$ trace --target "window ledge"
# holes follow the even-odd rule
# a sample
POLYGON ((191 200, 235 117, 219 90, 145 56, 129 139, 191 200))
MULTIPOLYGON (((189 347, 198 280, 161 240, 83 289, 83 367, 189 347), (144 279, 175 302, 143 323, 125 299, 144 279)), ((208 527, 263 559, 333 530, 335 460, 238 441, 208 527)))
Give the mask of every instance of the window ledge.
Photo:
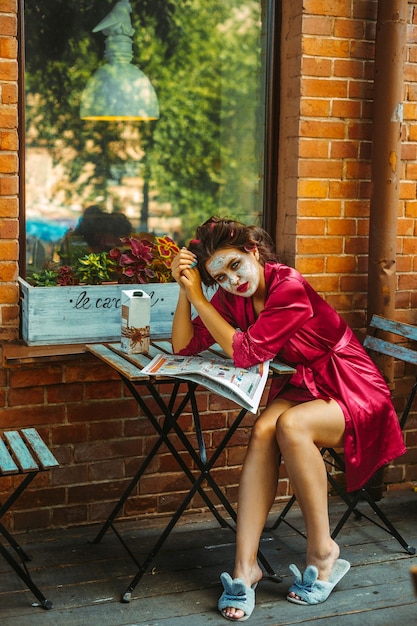
POLYGON ((56 361, 65 358, 71 359, 78 357, 83 354, 88 353, 84 344, 69 344, 55 345, 29 346, 23 343, 6 343, 1 346, 2 360, 2 365, 9 368, 27 364, 36 363, 43 361, 56 361))

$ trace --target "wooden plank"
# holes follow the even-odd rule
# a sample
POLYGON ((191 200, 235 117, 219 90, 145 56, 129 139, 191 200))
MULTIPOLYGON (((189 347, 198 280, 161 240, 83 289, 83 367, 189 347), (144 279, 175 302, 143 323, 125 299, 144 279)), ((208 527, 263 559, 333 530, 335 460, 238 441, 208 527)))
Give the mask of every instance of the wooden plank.
POLYGON ((270 364, 270 368, 273 373, 280 375, 291 374, 293 374, 297 371, 293 367, 277 361, 272 361, 270 364))
MULTIPOLYGON (((34 598, 10 572, 8 564, 0 559, 0 623, 9 626, 71 626, 88 623, 109 626, 120 624, 175 626, 190 626, 206 622, 216 624, 226 623, 217 612, 216 605, 221 592, 219 573, 232 567, 234 552, 234 534, 218 527, 208 515, 203 518, 193 512, 184 524, 176 527, 150 569, 136 587, 130 605, 120 603, 120 595, 136 571, 135 565, 112 533, 108 532, 99 545, 90 543, 96 532, 95 526, 23 533, 18 538, 23 547, 34 556, 29 569, 35 568, 36 580, 47 597, 54 602, 54 611, 41 611, 32 606, 34 598)), ((294 625, 347 626, 386 626, 398 623, 408 626, 416 622, 416 603, 408 570, 416 558, 403 553, 390 537, 367 522, 354 519, 338 539, 343 557, 351 562, 352 568, 324 604, 308 607, 298 607, 287 602, 285 596, 292 579, 289 574, 288 563, 295 562, 303 569, 305 541, 284 527, 262 543, 262 550, 284 580, 279 584, 263 580, 256 590, 256 609, 249 623, 258 626, 294 625)), ((402 529, 413 544, 416 537, 417 496, 406 490, 401 496, 391 495, 384 498, 384 507, 388 513, 401 518, 402 529)), ((139 556, 157 540, 160 530, 143 528, 144 519, 128 522, 118 521, 117 526, 122 536, 133 540, 134 553, 139 556)), ((337 499, 331 499, 330 508, 338 507, 339 515, 343 509, 337 499)), ((294 521, 301 520, 298 509, 294 514, 294 521)))
POLYGON ((415 365, 417 364, 417 352, 399 345, 391 343, 373 336, 368 335, 365 339, 363 345, 368 349, 411 363, 415 365))
POLYGON ((27 346, 26 344, 14 343, 1 345, 2 361, 3 367, 18 367, 23 364, 39 362, 41 360, 62 360, 62 357, 71 358, 75 358, 86 352, 84 345, 78 344, 67 344, 39 346, 27 346))
POLYGON ((23 472, 35 471, 39 470, 38 465, 30 453, 25 443, 17 431, 9 431, 4 433, 4 435, 9 444, 15 460, 23 472))
POLYGON ((58 466, 59 464, 55 457, 46 445, 35 428, 28 428, 26 429, 22 429, 22 433, 27 442, 31 447, 43 469, 49 469, 58 466))
POLYGON ((92 353, 131 381, 144 380, 148 379, 149 377, 143 375, 138 366, 128 361, 106 345, 102 344, 86 344, 87 349, 92 353))
POLYGON ((15 463, 10 455, 4 442, 1 438, 0 440, 0 471, 2 475, 13 474, 18 473, 19 469, 15 463))
POLYGON ((374 328, 395 334, 417 341, 417 327, 409 324, 399 322, 392 320, 376 315, 374 315, 371 320, 370 327, 374 328))
POLYGON ((158 340, 152 341, 152 345, 154 346, 157 351, 166 353, 167 354, 171 354, 173 353, 172 344, 170 340, 166 339, 160 339, 162 340, 158 340))

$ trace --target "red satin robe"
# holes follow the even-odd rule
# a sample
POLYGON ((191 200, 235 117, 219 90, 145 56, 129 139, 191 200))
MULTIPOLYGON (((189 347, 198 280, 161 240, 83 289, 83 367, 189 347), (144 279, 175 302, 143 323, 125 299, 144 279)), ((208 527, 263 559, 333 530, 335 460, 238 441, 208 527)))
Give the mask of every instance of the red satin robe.
MULTIPOLYGON (((397 414, 392 404, 390 392, 381 374, 350 329, 335 310, 326 303, 296 270, 278 263, 265 264, 266 294, 265 308, 256 319, 251 299, 234 295, 219 288, 211 300, 216 309, 236 330, 233 339, 233 359, 237 366, 246 367, 275 358, 296 368, 296 374, 277 377, 271 384, 269 401, 279 396, 303 402, 317 398, 336 400, 342 408, 346 423, 344 443, 347 489, 351 492, 362 487, 371 477, 376 470, 406 452, 397 414)), ((198 316, 194 321, 194 335, 187 347, 179 352, 184 355, 196 354, 213 344, 214 340, 198 316)))

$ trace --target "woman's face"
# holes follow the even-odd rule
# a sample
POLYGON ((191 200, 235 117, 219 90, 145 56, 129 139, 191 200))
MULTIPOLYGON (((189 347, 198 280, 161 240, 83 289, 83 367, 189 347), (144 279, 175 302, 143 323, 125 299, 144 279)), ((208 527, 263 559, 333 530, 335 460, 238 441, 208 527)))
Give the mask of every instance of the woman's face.
POLYGON ((256 292, 260 284, 263 273, 263 266, 258 262, 259 254, 257 248, 249 252, 243 252, 236 248, 224 248, 216 251, 206 263, 206 268, 208 272, 217 283, 225 290, 233 294, 245 297, 252 297, 256 292))

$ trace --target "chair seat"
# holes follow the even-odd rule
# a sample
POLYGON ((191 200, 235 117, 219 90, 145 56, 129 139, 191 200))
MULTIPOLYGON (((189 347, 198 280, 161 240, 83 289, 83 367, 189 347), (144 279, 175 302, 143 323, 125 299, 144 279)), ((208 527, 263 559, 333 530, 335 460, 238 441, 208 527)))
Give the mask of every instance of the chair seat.
POLYGON ((59 465, 57 460, 43 441, 35 428, 27 428, 20 431, 8 431, 3 433, 8 445, 0 438, 0 474, 4 475, 46 470, 59 465))
POLYGON ((19 557, 21 563, 19 563, 5 546, 0 541, 0 553, 39 601, 39 605, 45 609, 50 609, 53 605, 42 593, 32 579, 26 565, 31 559, 1 522, 2 518, 39 472, 53 469, 59 465, 57 460, 42 439, 35 428, 24 428, 19 431, 13 430, 4 432, 0 437, 0 477, 12 475, 22 475, 22 481, 18 484, 5 503, 0 505, 0 533, 19 557))

